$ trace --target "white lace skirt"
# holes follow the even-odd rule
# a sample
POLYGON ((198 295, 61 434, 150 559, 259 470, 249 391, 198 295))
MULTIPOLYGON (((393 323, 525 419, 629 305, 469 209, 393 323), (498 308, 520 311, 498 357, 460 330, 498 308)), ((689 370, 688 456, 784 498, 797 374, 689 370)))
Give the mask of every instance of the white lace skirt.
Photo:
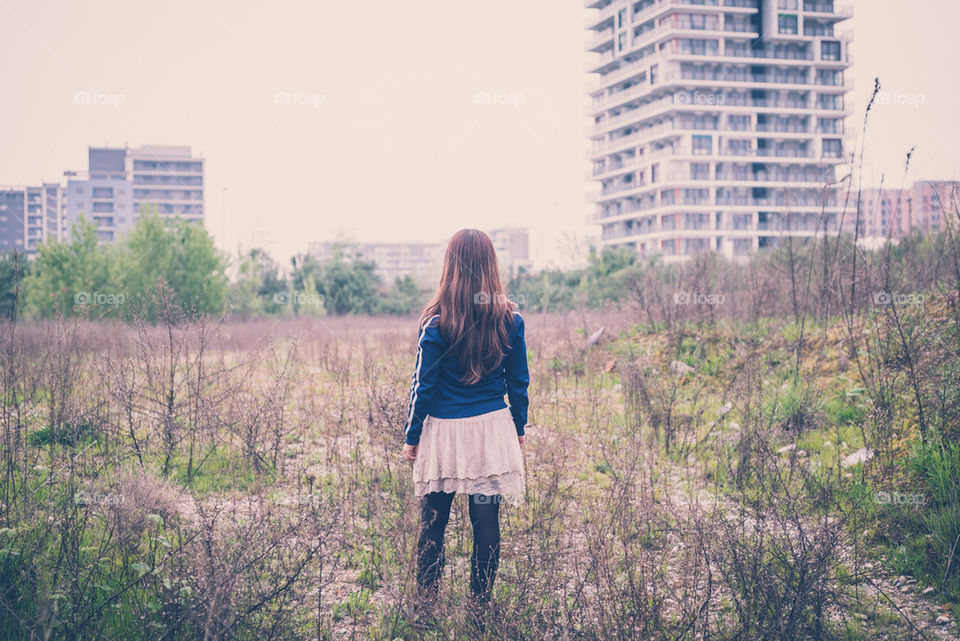
POLYGON ((523 459, 511 413, 507 408, 471 417, 446 419, 426 416, 413 469, 415 492, 417 497, 436 491, 503 496, 505 500, 515 503, 522 501, 525 493, 525 479, 523 459))

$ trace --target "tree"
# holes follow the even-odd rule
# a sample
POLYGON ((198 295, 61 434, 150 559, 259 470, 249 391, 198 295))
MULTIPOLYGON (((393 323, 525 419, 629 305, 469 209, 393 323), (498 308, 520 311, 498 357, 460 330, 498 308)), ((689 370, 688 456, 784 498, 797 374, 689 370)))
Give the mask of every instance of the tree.
POLYGON ((286 308, 288 284, 280 274, 278 265, 263 249, 255 248, 239 257, 236 281, 230 285, 230 307, 232 312, 244 317, 262 314, 274 314, 282 312, 286 308))
POLYGON ((614 249, 606 248, 599 252, 595 248, 591 248, 589 256, 589 264, 588 273, 594 278, 600 279, 634 264, 637 256, 635 252, 625 247, 614 249))
POLYGON ((323 296, 326 309, 336 315, 353 314, 369 314, 374 312, 377 301, 376 291, 381 281, 375 271, 376 267, 375 263, 358 257, 348 260, 338 251, 332 260, 322 266, 321 277, 318 283, 318 288, 323 296))
POLYGON ((124 300, 124 294, 119 288, 111 285, 111 263, 114 255, 109 248, 98 247, 96 228, 82 216, 71 228, 71 243, 54 240, 40 245, 30 273, 24 283, 26 306, 34 314, 48 318, 57 314, 70 315, 76 312, 92 313, 98 316, 115 314, 124 300))
POLYGON ((117 271, 123 290, 129 298, 125 307, 127 318, 138 315, 153 321, 158 317, 157 289, 163 281, 172 291, 172 302, 188 316, 210 313, 219 313, 224 310, 227 296, 227 281, 225 260, 215 247, 212 238, 202 226, 182 220, 165 220, 155 213, 144 208, 139 221, 126 240, 119 247, 117 271))
POLYGON ((418 286, 409 274, 401 278, 396 278, 390 289, 385 292, 379 302, 378 308, 381 313, 397 315, 407 315, 424 304, 424 297, 425 291, 418 286))
POLYGON ((376 313, 378 305, 378 290, 381 283, 374 262, 365 260, 359 255, 348 256, 342 246, 336 246, 330 260, 322 262, 308 255, 298 255, 292 259, 292 299, 296 300, 299 294, 309 296, 315 291, 323 300, 323 304, 327 312, 338 315, 376 313))
POLYGON ((15 320, 21 312, 21 306, 23 298, 23 282, 29 271, 29 264, 24 253, 17 250, 0 254, 0 318, 15 320))

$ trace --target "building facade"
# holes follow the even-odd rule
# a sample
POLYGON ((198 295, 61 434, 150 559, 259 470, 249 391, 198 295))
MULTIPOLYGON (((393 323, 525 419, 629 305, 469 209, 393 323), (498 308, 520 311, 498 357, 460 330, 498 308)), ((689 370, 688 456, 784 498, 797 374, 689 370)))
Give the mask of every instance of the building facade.
POLYGON ((12 187, 0 190, 0 252, 16 250, 33 256, 41 243, 61 238, 63 223, 63 189, 58 183, 45 183, 40 186, 12 187))
MULTIPOLYGON (((863 189, 860 193, 859 237, 870 244, 890 239, 898 240, 916 231, 924 233, 936 233, 945 230, 945 212, 957 211, 960 200, 960 181, 922 181, 904 189, 863 189)), ((848 195, 848 210, 843 225, 845 230, 853 233, 857 219, 856 212, 857 194, 853 192, 848 195)))
POLYGON ((386 284, 392 284, 396 278, 410 276, 417 282, 422 284, 436 279, 439 275, 442 262, 444 246, 434 243, 348 243, 316 242, 309 245, 308 252, 311 257, 323 263, 332 259, 338 250, 347 258, 360 257, 367 261, 376 262, 376 272, 386 284))
POLYGON ((512 276, 521 268, 529 271, 532 267, 530 258, 529 235, 528 229, 514 226, 509 226, 490 231, 489 234, 499 257, 502 268, 506 270, 505 276, 512 276))
MULTIPOLYGON (((392 284, 395 279, 410 276, 417 283, 424 286, 435 286, 440 276, 446 245, 441 243, 368 242, 364 243, 346 242, 315 242, 308 245, 308 254, 316 260, 325 261, 332 259, 337 251, 341 251, 348 258, 357 256, 376 263, 376 271, 386 284, 392 284)), ((494 244, 503 273, 502 277, 507 279, 519 266, 530 268, 529 234, 525 228, 511 226, 488 231, 494 244)))
POLYGON ((832 0, 584 0, 591 10, 588 70, 598 78, 590 94, 593 125, 588 153, 593 165, 590 178, 600 183, 591 220, 601 227, 601 246, 627 246, 642 254, 660 254, 671 260, 708 250, 734 256, 779 244, 785 235, 808 237, 839 228, 842 206, 837 167, 845 162, 845 118, 850 112, 845 100, 852 83, 844 75, 852 60, 848 50, 851 37, 834 28, 853 14, 849 8, 836 8, 832 0))
POLYGON ((66 220, 67 228, 82 216, 93 222, 100 242, 109 243, 127 234, 136 222, 144 208, 154 209, 160 216, 202 223, 204 211, 204 159, 193 156, 189 147, 152 145, 135 148, 90 147, 88 151, 88 168, 83 178, 75 176, 68 179, 66 190, 66 220))

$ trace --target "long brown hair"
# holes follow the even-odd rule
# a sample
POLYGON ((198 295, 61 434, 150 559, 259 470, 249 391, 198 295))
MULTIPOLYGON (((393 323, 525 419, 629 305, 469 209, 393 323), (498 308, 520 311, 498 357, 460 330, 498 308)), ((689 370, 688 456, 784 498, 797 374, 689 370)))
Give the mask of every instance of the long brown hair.
POLYGON ((421 323, 439 314, 439 328, 444 338, 451 346, 451 354, 455 355, 464 374, 463 381, 469 384, 475 383, 498 366, 506 352, 515 305, 507 299, 501 282, 495 249, 491 240, 484 232, 474 229, 464 229, 457 232, 449 241, 444 259, 438 291, 422 312, 421 323))

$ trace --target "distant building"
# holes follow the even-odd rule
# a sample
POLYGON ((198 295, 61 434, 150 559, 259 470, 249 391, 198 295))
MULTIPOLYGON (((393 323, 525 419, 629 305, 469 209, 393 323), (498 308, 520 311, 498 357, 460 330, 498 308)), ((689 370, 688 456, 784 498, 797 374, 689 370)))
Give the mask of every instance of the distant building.
MULTIPOLYGON (((957 206, 960 201, 960 181, 924 181, 914 183, 911 187, 904 189, 865 189, 860 192, 860 228, 859 235, 865 242, 878 241, 888 238, 898 240, 916 230, 926 233, 936 233, 944 230, 943 209, 957 206)), ((853 232, 856 224, 857 193, 852 192, 848 196, 847 211, 844 221, 844 229, 853 232)))
POLYGON ((443 256, 444 246, 434 243, 345 243, 315 242, 309 245, 308 252, 310 256, 320 261, 329 261, 339 248, 347 259, 358 255, 366 260, 375 262, 377 267, 376 271, 388 285, 396 279, 410 275, 418 284, 436 280, 439 276, 443 256))
POLYGON ((160 216, 202 223, 204 211, 204 159, 193 156, 189 147, 152 145, 136 148, 90 147, 88 153, 88 169, 85 178, 72 177, 68 180, 66 190, 66 224, 67 230, 82 215, 94 223, 98 238, 102 243, 109 243, 125 235, 138 220, 142 205, 153 206, 160 216))
POLYGON ((584 0, 584 6, 594 10, 588 18, 589 37, 586 48, 595 54, 586 68, 596 76, 589 113, 593 120, 588 156, 593 166, 588 178, 599 183, 593 222, 600 226, 602 247, 627 247, 641 254, 661 254, 668 260, 681 260, 697 252, 714 251, 734 257, 777 245, 783 235, 805 238, 839 229, 837 166, 845 163, 845 118, 851 112, 845 98, 853 83, 846 73, 852 61, 849 51, 851 36, 835 27, 852 16, 852 9, 823 0, 584 0))
POLYGON ((527 270, 531 269, 529 241, 529 231, 525 228, 510 226, 489 231, 489 233, 502 266, 506 271, 506 275, 513 275, 521 267, 527 270))
MULTIPOLYGON (((410 276, 420 285, 435 285, 439 279, 446 247, 445 243, 424 243, 378 242, 354 243, 314 242, 309 245, 308 252, 311 257, 321 261, 330 260, 338 248, 349 258, 358 255, 365 259, 376 263, 376 271, 388 285, 396 279, 410 276)), ((526 229, 515 227, 505 227, 488 232, 494 244, 505 278, 521 266, 530 268, 529 251, 529 235, 526 229)))
POLYGON ((18 250, 34 256, 39 245, 50 240, 60 239, 63 221, 63 191, 60 185, 55 183, 45 183, 39 186, 15 187, 0 189, 0 251, 18 250))

